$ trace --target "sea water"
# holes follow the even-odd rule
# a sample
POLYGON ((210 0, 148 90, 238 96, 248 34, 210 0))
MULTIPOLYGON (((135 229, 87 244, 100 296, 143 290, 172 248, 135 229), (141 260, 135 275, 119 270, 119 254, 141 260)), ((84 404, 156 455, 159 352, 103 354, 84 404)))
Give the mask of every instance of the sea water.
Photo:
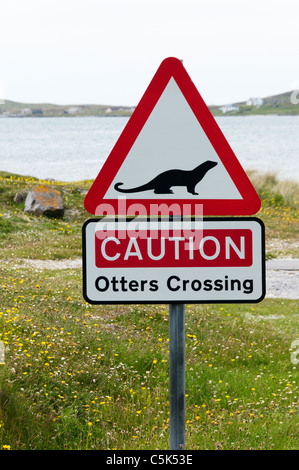
MULTIPOLYGON (((40 117, 36 118, 0 118, 0 170, 45 179, 50 178, 63 181, 78 181, 88 179, 93 180, 97 175, 129 119, 125 117, 40 117)), ((255 169, 262 172, 269 171, 276 171, 279 179, 291 179, 299 181, 299 116, 275 116, 224 116, 216 117, 216 121, 244 169, 255 169)))

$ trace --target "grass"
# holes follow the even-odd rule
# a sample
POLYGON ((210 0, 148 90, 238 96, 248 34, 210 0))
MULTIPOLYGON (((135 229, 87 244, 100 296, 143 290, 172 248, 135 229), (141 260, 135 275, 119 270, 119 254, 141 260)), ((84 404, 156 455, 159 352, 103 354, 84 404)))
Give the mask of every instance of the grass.
POLYGON ((41 259, 61 259, 81 256, 81 234, 82 222, 89 217, 83 206, 84 194, 90 187, 91 182, 85 181, 76 184, 47 181, 42 181, 42 183, 62 192, 65 206, 65 215, 63 219, 52 219, 27 215, 23 213, 24 203, 16 204, 14 200, 15 193, 27 191, 32 187, 36 186, 41 182, 34 178, 15 175, 0 171, 0 198, 1 202, 0 209, 0 236, 1 242, 0 255, 1 259, 16 259, 20 258, 41 259))
POLYGON ((251 105, 241 104, 238 105, 239 109, 236 111, 231 111, 225 114, 221 111, 219 107, 210 107, 213 115, 241 116, 260 115, 276 115, 297 116, 299 113, 299 104, 292 104, 290 100, 289 103, 283 103, 275 105, 268 103, 263 104, 259 107, 251 105))
POLYGON ((266 226, 266 254, 267 258, 284 257, 299 257, 299 232, 298 228, 299 212, 299 185, 294 181, 280 181, 275 172, 270 172, 263 174, 251 170, 248 174, 262 201, 262 206, 257 216, 263 220, 266 226))
MULTIPOLYGON (((96 306, 87 304, 82 298, 81 269, 32 269, 23 263, 22 259, 73 259, 81 256, 81 226, 89 216, 83 209, 84 193, 92 182, 67 183, 43 182, 63 192, 66 209, 65 218, 58 220, 23 215, 23 204, 15 204, 13 199, 16 192, 26 190, 39 182, 30 178, 1 173, 0 177, 1 271, 0 340, 5 347, 5 363, 0 365, 0 449, 169 449, 168 330, 168 305, 126 305, 96 306)), ((186 305, 186 444, 188 449, 299 449, 298 366, 291 361, 291 344, 299 337, 298 300, 266 299, 258 304, 220 305, 186 305)), ((256 175, 250 175, 263 200, 263 207, 258 215, 266 224, 268 256, 298 256, 298 202, 296 184, 288 197, 274 175, 256 175), (278 238, 281 242, 276 251, 271 245, 278 238)))

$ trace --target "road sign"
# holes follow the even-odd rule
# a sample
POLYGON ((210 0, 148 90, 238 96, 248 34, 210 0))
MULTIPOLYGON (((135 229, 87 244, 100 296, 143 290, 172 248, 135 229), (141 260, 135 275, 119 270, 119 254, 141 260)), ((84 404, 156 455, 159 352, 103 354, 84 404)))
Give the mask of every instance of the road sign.
POLYGON ((160 205, 160 213, 168 214, 170 204, 176 204, 176 213, 183 215, 196 215, 195 204, 203 204, 203 215, 251 215, 258 212, 261 202, 255 190, 215 120, 179 59, 169 57, 163 61, 95 180, 84 201, 86 210, 92 214, 103 215, 108 210, 111 214, 127 216, 123 211, 122 198, 126 198, 127 206, 137 203, 142 203, 147 215, 155 215, 156 205, 160 205), (155 209, 150 209, 155 202, 155 209))
POLYGON ((83 259, 84 297, 89 303, 187 303, 231 303, 258 302, 262 300, 265 294, 265 251, 264 228, 263 222, 256 218, 209 218, 201 220, 145 221, 131 220, 111 221, 104 219, 89 219, 83 226, 83 259))

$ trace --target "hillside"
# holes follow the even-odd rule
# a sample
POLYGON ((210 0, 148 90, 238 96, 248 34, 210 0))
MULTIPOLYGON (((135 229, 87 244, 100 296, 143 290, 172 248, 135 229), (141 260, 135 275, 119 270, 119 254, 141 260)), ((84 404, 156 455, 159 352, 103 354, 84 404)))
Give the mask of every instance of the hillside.
MULTIPOLYGON (((0 104, 0 117, 55 117, 88 116, 130 116, 135 108, 126 106, 117 106, 90 104, 78 105, 61 105, 46 103, 24 103, 7 100, 2 104, 0 104)), ((262 98, 250 98, 246 101, 222 105, 212 105, 208 107, 214 116, 223 115, 240 115, 244 116, 249 115, 299 115, 299 93, 290 91, 287 92, 262 98), (293 93, 294 98, 292 104, 291 97, 293 93)))
POLYGON ((88 116, 127 116, 131 115, 134 108, 130 107, 122 106, 94 105, 95 104, 77 105, 60 105, 48 103, 24 103, 5 100, 4 104, 0 104, 0 117, 39 117, 43 116, 47 117, 88 116))
POLYGON ((294 91, 287 92, 262 98, 249 98, 248 100, 226 105, 209 107, 214 115, 265 115, 275 114, 274 115, 299 115, 299 94, 294 91), (292 101, 292 93, 293 94, 293 100, 292 101))

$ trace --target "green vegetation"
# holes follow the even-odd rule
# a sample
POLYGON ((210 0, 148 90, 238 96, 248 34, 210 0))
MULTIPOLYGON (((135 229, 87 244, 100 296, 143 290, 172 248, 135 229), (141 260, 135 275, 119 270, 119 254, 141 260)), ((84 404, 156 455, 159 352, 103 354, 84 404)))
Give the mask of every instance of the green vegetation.
POLYGON ((4 104, 0 104, 0 115, 4 113, 8 113, 11 115, 30 117, 60 117, 83 116, 131 116, 133 108, 126 106, 91 105, 61 105, 46 103, 23 103, 5 100, 4 104))
MULTIPOLYGON (((298 101, 299 93, 295 93, 294 100, 293 104, 291 100, 292 91, 288 92, 263 98, 263 104, 259 105, 249 105, 245 102, 234 103, 238 108, 238 110, 230 111, 225 114, 226 115, 238 116, 255 115, 299 115, 299 103, 298 101)), ((211 111, 214 115, 223 115, 221 107, 217 106, 210 107, 211 111)))
MULTIPOLYGON (((49 265, 41 269, 34 262, 40 260, 73 260, 81 256, 81 230, 83 222, 91 216, 84 210, 83 199, 92 181, 72 183, 42 181, 53 188, 62 191, 66 210, 64 218, 59 220, 23 215, 23 203, 14 203, 15 194, 29 189, 41 182, 32 178, 0 172, 0 293, 0 340, 5 347, 5 363, 0 365, 0 449, 167 449, 169 445, 168 336, 168 305, 139 305, 99 306, 89 305, 83 300, 81 270, 76 268, 60 269, 49 265)), ((259 304, 219 305, 186 305, 186 443, 188 449, 299 449, 298 367, 291 360, 291 343, 299 337, 298 300, 266 299, 259 304)), ((268 256, 298 256, 298 222, 299 210, 298 185, 278 182, 275 175, 252 173, 251 178, 263 201, 262 211, 257 215, 265 221, 268 256), (275 249, 274 240, 281 241, 275 249)))
POLYGON ((257 215, 264 221, 266 228, 266 258, 281 257, 288 257, 299 258, 299 231, 298 227, 299 215, 299 185, 293 181, 279 181, 275 173, 271 173, 261 174, 251 170, 248 174, 250 179, 258 193, 262 201, 262 205, 261 209, 257 215))

